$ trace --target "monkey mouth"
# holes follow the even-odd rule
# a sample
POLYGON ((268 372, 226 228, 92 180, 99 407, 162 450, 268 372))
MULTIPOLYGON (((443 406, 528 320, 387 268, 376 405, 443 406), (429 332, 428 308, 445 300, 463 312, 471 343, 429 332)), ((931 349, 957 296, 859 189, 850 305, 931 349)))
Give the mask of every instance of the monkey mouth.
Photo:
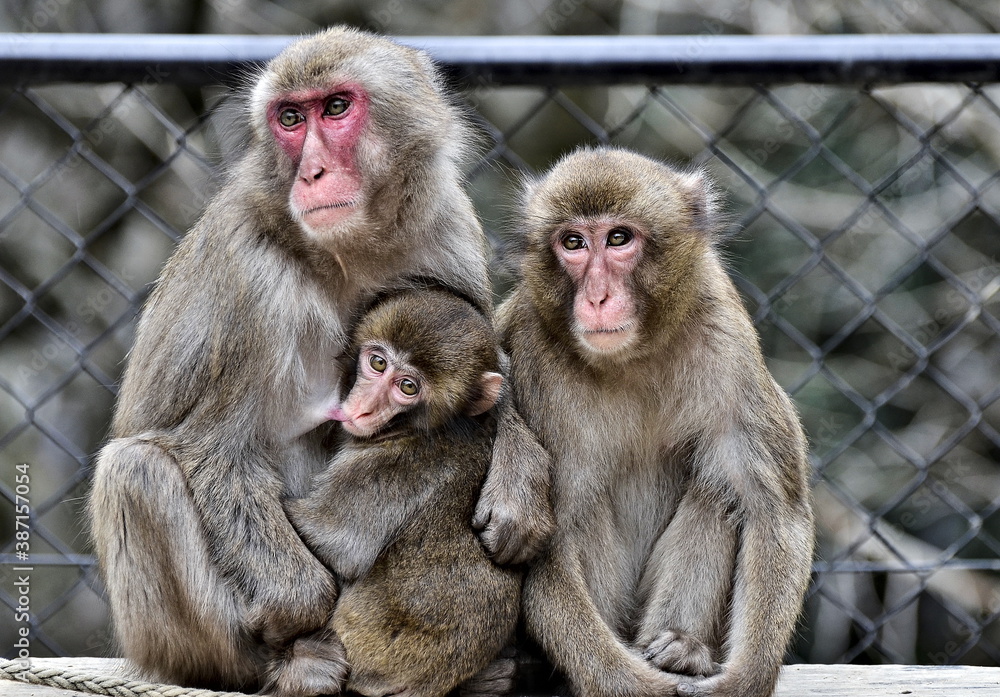
POLYGON ((581 327, 582 333, 587 336, 595 336, 624 335, 632 332, 635 325, 635 321, 629 321, 621 325, 613 327, 593 328, 581 327))
POLYGON ((581 327, 578 336, 582 343, 591 351, 601 354, 611 353, 623 349, 632 343, 635 338, 635 322, 628 322, 620 326, 601 328, 585 328, 581 327))
POLYGON ((305 210, 298 214, 299 221, 313 231, 319 231, 335 229, 339 225, 354 215, 358 204, 358 198, 345 201, 337 201, 313 207, 305 210))
POLYGON ((623 325, 618 327, 613 328, 589 329, 584 331, 585 334, 610 334, 625 333, 631 329, 631 325, 623 325))
POLYGON ((327 204, 309 209, 303 212, 303 215, 309 215, 320 211, 352 207, 356 204, 354 200, 348 200, 350 201, 339 202, 327 204))

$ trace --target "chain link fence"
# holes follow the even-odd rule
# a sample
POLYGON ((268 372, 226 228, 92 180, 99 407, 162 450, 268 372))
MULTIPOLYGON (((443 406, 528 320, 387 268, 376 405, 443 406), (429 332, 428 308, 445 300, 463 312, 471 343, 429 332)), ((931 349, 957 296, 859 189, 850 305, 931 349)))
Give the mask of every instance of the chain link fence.
MULTIPOLYGON (((799 407, 812 447, 819 543, 814 578, 791 661, 1000 665, 1000 86, 995 84, 1000 44, 989 37, 970 43, 908 38, 909 53, 886 51, 886 37, 861 37, 837 45, 832 37, 811 37, 794 46, 737 36, 736 43, 692 37, 680 43, 620 38, 599 47, 545 40, 506 46, 479 39, 433 44, 430 49, 445 62, 482 133, 480 152, 469 166, 469 189, 495 244, 508 224, 518 181, 579 144, 610 143, 706 169, 722 188, 727 204, 726 250, 733 276, 756 322, 771 370, 799 407)), ((276 49, 275 40, 213 63, 205 54, 220 36, 183 44, 186 68, 157 54, 125 62, 116 50, 95 48, 90 56, 44 53, 27 60, 24 45, 8 35, 0 91, 0 467, 0 610, 15 621, 0 623, 0 651, 14 657, 24 626, 30 629, 31 655, 100 655, 109 651, 107 617, 85 527, 84 506, 93 454, 103 441, 136 314, 165 259, 210 197, 239 112, 223 82, 276 49)), ((48 37, 58 49, 72 40, 48 37)))

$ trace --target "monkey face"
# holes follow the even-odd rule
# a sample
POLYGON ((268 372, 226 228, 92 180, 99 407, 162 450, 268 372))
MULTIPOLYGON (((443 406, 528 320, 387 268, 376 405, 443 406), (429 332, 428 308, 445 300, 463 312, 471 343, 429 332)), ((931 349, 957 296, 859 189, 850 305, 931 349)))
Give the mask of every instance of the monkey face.
POLYGON ((359 354, 356 382, 341 408, 331 414, 332 418, 341 422, 346 430, 355 436, 370 437, 376 433, 398 414, 410 410, 425 400, 423 378, 399 355, 389 347, 373 344, 366 344, 359 354))
POLYGON ((629 280, 641 256, 644 239, 633 226, 614 219, 585 219, 557 231, 552 240, 552 249, 562 268, 574 285, 572 332, 580 346, 586 351, 602 354, 612 354, 630 347, 638 337, 639 324, 636 313, 636 304, 629 280))
POLYGON ((692 286, 712 247, 705 220, 711 193, 699 174, 675 171, 659 162, 627 151, 607 148, 595 150, 583 149, 565 157, 544 177, 527 185, 525 196, 526 243, 522 272, 535 307, 552 337, 576 351, 589 365, 619 365, 657 351, 683 323, 698 294, 692 286))
POLYGON ((414 202, 407 186, 436 173, 442 153, 460 150, 464 129, 438 86, 435 69, 426 55, 376 36, 338 26, 296 43, 269 63, 249 97, 249 117, 254 139, 259 140, 265 186, 285 198, 288 213, 295 227, 309 241, 336 254, 344 264, 357 233, 364 228, 379 228, 385 242, 391 239, 403 208, 414 202))
POLYGON ((363 207, 362 194, 362 178, 357 168, 356 154, 359 138, 368 120, 368 95, 358 84, 332 84, 329 88, 281 94, 267 106, 267 121, 274 138, 295 169, 289 197, 289 205, 293 216, 309 234, 320 235, 341 225, 363 207))

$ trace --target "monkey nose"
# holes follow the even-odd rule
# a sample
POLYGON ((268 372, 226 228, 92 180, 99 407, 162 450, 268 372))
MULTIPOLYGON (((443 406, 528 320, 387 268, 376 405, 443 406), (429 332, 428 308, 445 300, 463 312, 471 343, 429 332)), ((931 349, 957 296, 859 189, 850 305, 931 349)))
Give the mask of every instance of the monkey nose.
POLYGON ((304 163, 300 167, 298 175, 301 181, 308 184, 320 179, 325 173, 325 168, 320 163, 312 167, 304 163))
POLYGON ((594 308, 599 309, 610 297, 608 293, 604 292, 595 292, 590 294, 587 300, 594 308))

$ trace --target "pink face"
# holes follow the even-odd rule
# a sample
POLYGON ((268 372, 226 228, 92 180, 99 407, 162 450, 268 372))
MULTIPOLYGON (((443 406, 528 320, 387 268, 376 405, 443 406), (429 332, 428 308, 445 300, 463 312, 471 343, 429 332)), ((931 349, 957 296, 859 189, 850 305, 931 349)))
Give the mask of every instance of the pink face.
POLYGON ((367 437, 373 435, 396 415, 418 404, 425 397, 421 393, 422 386, 419 377, 407 370, 405 366, 389 352, 374 345, 363 349, 359 357, 358 373, 355 385, 341 407, 334 410, 329 414, 330 418, 342 422, 345 429, 356 436, 367 437))
POLYGON ((267 121, 275 139, 298 171, 290 192, 290 205, 293 215, 312 231, 325 231, 346 220, 362 207, 362 184, 356 161, 357 142, 368 120, 368 95, 358 85, 346 84, 325 90, 314 90, 285 94, 272 101, 267 108, 267 121))
POLYGON ((575 289, 573 331, 583 346, 595 352, 609 354, 624 348, 637 338, 638 326, 635 304, 628 281, 636 266, 643 247, 643 238, 634 228, 617 221, 602 220, 586 220, 566 227, 554 237, 552 245, 556 257, 573 282, 575 289))

